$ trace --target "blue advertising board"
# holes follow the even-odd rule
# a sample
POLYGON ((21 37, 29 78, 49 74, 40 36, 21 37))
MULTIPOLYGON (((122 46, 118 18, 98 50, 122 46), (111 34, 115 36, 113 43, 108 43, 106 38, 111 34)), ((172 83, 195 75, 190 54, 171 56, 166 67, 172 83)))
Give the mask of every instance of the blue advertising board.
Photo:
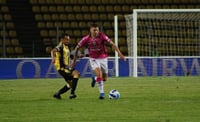
MULTIPOLYGON (((198 76, 200 75, 200 58, 138 58, 138 76, 183 76, 187 75, 198 76)), ((13 59, 0 59, 0 79, 7 79, 28 78, 52 78, 61 77, 55 69, 54 66, 51 62, 51 58, 19 58, 13 59)), ((91 68, 89 62, 87 58, 82 58, 77 62, 76 69, 81 73, 81 77, 91 77, 92 73, 91 68)), ((128 61, 123 61, 119 59, 119 76, 129 76, 129 59, 126 60, 128 61)), ((115 76, 115 59, 113 58, 109 58, 108 62, 108 66, 109 76, 115 76)))

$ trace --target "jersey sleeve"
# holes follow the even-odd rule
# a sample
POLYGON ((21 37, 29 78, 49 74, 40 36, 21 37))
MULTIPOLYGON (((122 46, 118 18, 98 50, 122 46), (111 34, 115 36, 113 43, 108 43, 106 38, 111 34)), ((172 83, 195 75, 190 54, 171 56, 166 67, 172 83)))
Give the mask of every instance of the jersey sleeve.
POLYGON ((78 47, 83 47, 86 43, 88 38, 89 38, 88 34, 87 36, 83 37, 79 43, 78 42, 78 47))
POLYGON ((106 35, 107 34, 101 33, 101 36, 102 40, 107 41, 105 42, 110 42, 110 38, 106 35))
POLYGON ((55 47, 59 52, 62 48, 62 43, 60 43, 55 47))

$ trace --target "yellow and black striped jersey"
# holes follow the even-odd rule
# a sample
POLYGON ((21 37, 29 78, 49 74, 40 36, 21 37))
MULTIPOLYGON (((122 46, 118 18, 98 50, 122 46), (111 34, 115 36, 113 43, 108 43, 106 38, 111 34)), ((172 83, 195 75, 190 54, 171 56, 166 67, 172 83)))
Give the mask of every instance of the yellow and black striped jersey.
POLYGON ((57 50, 56 55, 55 63, 54 63, 57 70, 61 70, 60 69, 65 67, 65 66, 70 64, 70 50, 68 46, 63 44, 63 43, 60 42, 56 47, 57 50))

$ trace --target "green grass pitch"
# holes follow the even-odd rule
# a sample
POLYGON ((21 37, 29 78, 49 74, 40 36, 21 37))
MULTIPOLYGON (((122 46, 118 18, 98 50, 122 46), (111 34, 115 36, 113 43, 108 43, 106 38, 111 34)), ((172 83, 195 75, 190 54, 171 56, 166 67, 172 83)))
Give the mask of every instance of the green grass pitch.
POLYGON ((68 98, 69 93, 62 94, 62 100, 56 100, 51 96, 65 83, 63 79, 59 78, 55 79, 29 79, 7 80, 0 80, 0 122, 200 122, 200 77, 142 77, 136 78, 120 77, 118 78, 108 78, 108 81, 104 85, 105 87, 106 99, 102 100, 97 99, 99 95, 97 85, 93 88, 90 87, 90 78, 80 78, 76 93, 78 98, 72 100, 68 98), (122 97, 118 100, 110 100, 108 97, 108 92, 112 89, 118 89, 122 97))

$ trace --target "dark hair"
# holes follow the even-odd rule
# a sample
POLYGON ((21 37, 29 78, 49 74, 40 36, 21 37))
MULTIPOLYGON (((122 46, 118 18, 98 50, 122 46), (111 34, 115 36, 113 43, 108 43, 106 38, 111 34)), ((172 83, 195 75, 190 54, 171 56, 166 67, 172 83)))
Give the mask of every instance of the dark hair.
POLYGON ((90 25, 90 28, 95 27, 100 27, 96 24, 94 23, 90 25))
POLYGON ((71 36, 67 33, 64 33, 60 35, 60 39, 64 38, 66 36, 71 36))

